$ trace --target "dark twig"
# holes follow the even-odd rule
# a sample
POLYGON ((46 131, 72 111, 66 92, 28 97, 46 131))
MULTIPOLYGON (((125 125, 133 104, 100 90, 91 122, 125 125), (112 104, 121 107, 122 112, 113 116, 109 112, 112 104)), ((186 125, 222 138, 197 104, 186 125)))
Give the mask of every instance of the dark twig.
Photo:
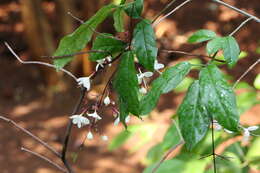
POLYGON ((238 12, 239 13, 244 15, 248 17, 253 19, 254 20, 259 23, 260 21, 260 19, 259 18, 248 13, 235 7, 224 2, 219 0, 212 0, 212 1, 220 4, 226 6, 226 7, 238 12))
POLYGON ((156 15, 152 21, 153 24, 160 16, 161 15, 169 8, 171 7, 171 5, 177 0, 171 0, 171 2, 169 3, 156 15))
MULTIPOLYGON (((69 120, 69 122, 66 129, 64 143, 63 141, 63 146, 62 151, 61 158, 63 162, 67 169, 68 169, 69 173, 73 173, 73 172, 70 165, 69 164, 66 158, 66 154, 69 141, 70 136, 71 134, 72 124, 72 120, 69 120)), ((72 115, 76 114, 78 111, 82 103, 85 96, 86 88, 81 88, 81 94, 79 99, 73 110, 72 115)))
MULTIPOLYGON (((204 57, 208 58, 213 59, 212 57, 206 55, 200 54, 194 54, 182 51, 167 50, 159 50, 162 52, 171 53, 182 54, 188 56, 203 57, 204 57)), ((225 61, 223 60, 218 59, 214 59, 214 61, 219 61, 217 62, 225 63, 225 61)))
POLYGON ((52 161, 46 157, 40 154, 30 150, 23 147, 21 147, 21 150, 29 153, 47 162, 52 165, 58 169, 63 172, 68 173, 67 170, 66 170, 59 165, 53 161, 52 161))
POLYGON ((214 127, 213 117, 211 117, 211 136, 212 140, 211 138, 212 142, 212 150, 213 164, 214 173, 217 173, 216 162, 216 158, 215 147, 214 134, 214 130, 213 125, 214 127))
POLYGON ((59 154, 61 153, 59 153, 52 147, 45 142, 43 141, 38 137, 33 134, 29 131, 22 127, 12 120, 3 116, 0 116, 0 120, 1 119, 13 125, 17 128, 31 137, 42 145, 49 150, 58 157, 62 156, 59 154))

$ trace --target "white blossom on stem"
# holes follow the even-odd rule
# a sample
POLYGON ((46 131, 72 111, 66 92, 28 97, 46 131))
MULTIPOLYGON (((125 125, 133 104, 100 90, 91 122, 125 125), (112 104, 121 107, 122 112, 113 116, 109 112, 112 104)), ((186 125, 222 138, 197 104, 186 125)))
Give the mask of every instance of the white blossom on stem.
POLYGON ((77 125, 78 128, 80 128, 85 125, 87 125, 91 122, 85 117, 81 115, 84 115, 82 114, 78 115, 73 115, 69 118, 72 119, 72 123, 77 125))
POLYGON ((144 94, 148 93, 147 92, 146 88, 142 87, 139 89, 140 94, 141 93, 144 94))
POLYGON ((129 123, 131 118, 129 115, 125 118, 125 123, 129 123))
POLYGON ((91 86, 90 81, 90 76, 88 77, 81 77, 77 79, 78 85, 82 85, 83 87, 87 89, 87 91, 89 91, 91 86))
POLYGON ((250 126, 247 128, 242 127, 244 132, 243 134, 243 138, 242 141, 244 142, 248 142, 251 135, 250 132, 253 131, 257 130, 259 127, 257 126, 250 126))
POLYGON ((95 109, 94 113, 88 113, 87 115, 90 117, 92 117, 97 120, 101 120, 102 119, 97 113, 95 109))
POLYGON ((155 60, 154 67, 155 70, 159 72, 159 70, 164 68, 166 66, 164 64, 160 63, 158 63, 158 60, 155 60))
POLYGON ((218 131, 222 130, 222 127, 224 131, 230 134, 233 133, 233 132, 229 130, 224 128, 219 124, 217 120, 213 120, 214 128, 214 129, 218 131))
POLYGON ((118 125, 120 121, 120 117, 118 115, 114 122, 114 126, 117 126, 118 125))
POLYGON ((101 67, 103 68, 104 67, 105 59, 99 59, 101 60, 96 60, 97 64, 95 68, 96 72, 100 66, 101 67))
POLYGON ((151 72, 146 72, 142 73, 141 70, 139 74, 137 74, 138 82, 140 85, 145 77, 148 78, 152 76, 154 74, 151 72))
POLYGON ((92 133, 91 132, 90 130, 87 134, 87 139, 92 140, 94 137, 92 133))
POLYGON ((108 106, 111 102, 109 96, 106 96, 104 100, 105 107, 106 106, 108 106))

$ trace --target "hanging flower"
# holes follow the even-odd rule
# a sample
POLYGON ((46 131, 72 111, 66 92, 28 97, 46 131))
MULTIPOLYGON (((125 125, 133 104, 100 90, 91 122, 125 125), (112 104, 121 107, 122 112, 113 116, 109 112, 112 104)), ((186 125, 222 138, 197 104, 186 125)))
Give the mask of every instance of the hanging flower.
POLYGON ((108 139, 109 138, 105 135, 101 136, 101 138, 103 141, 107 141, 108 139))
POLYGON ((147 93, 147 90, 143 87, 142 86, 139 90, 140 93, 145 94, 147 93))
POLYGON ((77 125, 78 127, 79 128, 80 128, 85 125, 89 124, 90 122, 86 117, 82 116, 82 114, 78 115, 73 115, 69 118, 72 119, 72 123, 77 125))
POLYGON ((87 89, 87 91, 89 91, 91 86, 90 85, 90 77, 81 77, 77 79, 78 85, 82 85, 83 87, 87 89))
POLYGON ((155 70, 159 72, 159 70, 164 68, 166 66, 164 64, 158 63, 158 60, 155 60, 154 67, 155 70))
MULTIPOLYGON (((120 117, 118 115, 114 122, 114 126, 117 126, 118 125, 120 121, 120 117)), ((130 121, 130 116, 128 115, 125 119, 125 123, 129 123, 130 121)))
POLYGON ((243 134, 243 138, 242 141, 244 142, 248 142, 251 134, 249 133, 252 131, 254 131, 258 129, 260 127, 256 126, 251 126, 247 128, 242 127, 244 132, 243 134))
POLYGON ((97 113, 95 109, 94 113, 92 113, 86 114, 90 117, 92 117, 97 120, 101 120, 102 119, 97 113))
POLYGON ((145 79, 145 77, 148 78, 150 77, 154 74, 151 72, 146 72, 142 73, 141 70, 139 74, 137 74, 138 82, 140 85, 142 82, 144 77, 145 79))
POLYGON ((87 139, 92 140, 94 138, 92 133, 91 132, 90 130, 87 134, 87 139))
POLYGON ((213 120, 214 128, 214 129, 218 131, 222 130, 222 127, 224 131, 231 134, 232 132, 233 134, 233 132, 229 130, 224 128, 219 124, 217 120, 213 120))
POLYGON ((111 102, 109 97, 107 95, 104 100, 104 102, 105 106, 109 105, 111 102))
POLYGON ((97 64, 95 68, 96 71, 98 71, 99 67, 103 67, 102 68, 104 67, 105 59, 99 59, 101 60, 96 60, 97 64))
POLYGON ((129 123, 131 118, 129 115, 125 118, 125 123, 129 123))

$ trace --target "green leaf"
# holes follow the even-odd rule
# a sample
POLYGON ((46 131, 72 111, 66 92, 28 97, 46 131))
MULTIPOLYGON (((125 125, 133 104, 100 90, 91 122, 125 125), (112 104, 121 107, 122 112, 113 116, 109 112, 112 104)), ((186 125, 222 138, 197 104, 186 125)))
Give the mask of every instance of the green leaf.
POLYGON ((134 30, 133 39, 133 49, 136 54, 139 61, 147 70, 153 71, 154 69, 154 63, 157 56, 157 52, 158 50, 156 46, 156 44, 154 32, 150 21, 146 20, 143 20, 137 24, 134 30))
POLYGON ((138 92, 139 88, 137 78, 137 76, 134 63, 134 57, 132 51, 127 51, 129 52, 125 52, 121 57, 121 60, 116 74, 113 82, 113 86, 119 96, 126 105, 127 108, 129 112, 133 114, 138 116, 139 114, 139 107, 138 92))
POLYGON ((207 43, 206 49, 208 54, 211 55, 215 53, 219 50, 222 49, 223 42, 223 38, 219 37, 217 37, 213 39, 207 43))
POLYGON ((105 34, 101 33, 103 34, 98 35, 93 44, 92 49, 93 50, 102 51, 104 52, 92 53, 90 55, 90 60, 94 61, 105 58, 106 56, 115 54, 116 53, 121 52, 125 49, 126 45, 126 43, 122 41, 115 38, 114 39, 112 34, 105 34))
POLYGON ((156 105, 158 101, 161 94, 167 93, 177 87, 177 86, 184 78, 189 72, 191 67, 191 64, 187 62, 183 62, 176 65, 165 70, 162 74, 160 74, 162 75, 152 82, 150 91, 141 99, 140 106, 140 113, 141 115, 145 115, 151 112, 152 110, 156 105))
POLYGON ((114 28, 115 28, 117 32, 124 32, 124 17, 123 19, 124 10, 121 8, 117 8, 113 15, 114 23, 114 28))
POLYGON ((236 63, 238 59, 240 51, 239 46, 236 41, 232 36, 226 36, 228 37, 223 37, 223 45, 224 57, 230 67, 234 66, 236 63))
MULTIPOLYGON (((60 42, 58 47, 53 56, 61 56, 76 53, 82 50, 89 41, 90 41, 93 34, 93 29, 94 29, 102 22, 103 22, 110 13, 115 6, 115 5, 111 4, 106 6, 105 6, 99 10, 96 14, 83 24, 79 27, 72 33, 62 38, 60 42)), ((63 67, 72 60, 72 57, 65 57, 67 58, 58 59, 54 60, 54 64, 58 69, 63 67)))
POLYGON ((211 116, 215 119, 225 128, 232 131, 237 131, 238 129, 239 118, 238 113, 235 95, 231 86, 229 86, 227 82, 224 78, 224 77, 216 65, 211 64, 201 70, 199 76, 200 90, 201 100, 201 104, 205 106, 211 116))
POLYGON ((188 150, 192 150, 204 137, 207 133, 210 122, 210 118, 207 111, 203 106, 200 99, 200 88, 199 81, 195 80, 193 83, 189 88, 189 89, 182 103, 178 109, 177 114, 178 115, 181 132, 186 143, 186 147, 188 150))
POLYGON ((136 19, 140 18, 143 10, 143 0, 135 0, 131 5, 126 7, 125 10, 128 15, 129 16, 135 19, 136 19))
POLYGON ((254 82, 254 86, 256 89, 260 89, 260 74, 258 74, 255 79, 254 82))
POLYGON ((119 97, 119 113, 120 111, 119 116, 120 122, 122 122, 125 127, 126 128, 127 128, 127 124, 125 122, 126 117, 129 115, 129 112, 127 108, 127 104, 123 101, 123 99, 119 97))
POLYGON ((216 37, 216 33, 210 30, 201 29, 203 30, 199 30, 193 34, 193 35, 189 37, 188 42, 191 43, 198 43, 210 40, 216 37))

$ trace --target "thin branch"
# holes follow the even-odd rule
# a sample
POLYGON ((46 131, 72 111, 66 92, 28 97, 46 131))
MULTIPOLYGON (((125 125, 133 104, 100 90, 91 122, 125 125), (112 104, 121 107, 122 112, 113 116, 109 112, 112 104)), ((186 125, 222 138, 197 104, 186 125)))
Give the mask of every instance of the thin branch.
MULTIPOLYGON (((204 57, 208 58, 213 59, 213 58, 209 56, 201 54, 194 54, 187 52, 182 51, 168 50, 159 50, 162 52, 171 53, 182 54, 188 56, 204 57)), ((214 59, 216 61, 223 63, 227 62, 226 61, 218 59, 214 59)))
POLYGON ((248 18, 241 23, 229 36, 232 36, 241 28, 248 22, 254 18, 250 17, 248 18))
MULTIPOLYGON (((25 64, 35 64, 42 65, 52 68, 56 69, 56 66, 51 64, 39 61, 23 61, 14 51, 9 45, 7 42, 4 42, 5 45, 9 50, 15 57, 20 63, 25 64)), ((70 72, 62 68, 59 69, 71 77, 77 82, 77 78, 70 72)))
POLYGON ((177 144, 171 147, 168 151, 162 158, 158 163, 153 169, 151 173, 155 173, 159 168, 163 162, 167 159, 172 152, 181 145, 185 143, 185 142, 181 134, 180 128, 179 127, 175 120, 173 120, 173 122, 175 125, 180 138, 180 142, 177 144))
POLYGON ((160 16, 161 15, 173 4, 176 0, 173 0, 165 6, 154 18, 152 21, 153 24, 160 16))
POLYGON ((260 19, 259 18, 248 13, 235 7, 224 2, 219 0, 212 0, 212 1, 223 5, 226 6, 226 7, 231 9, 235 11, 248 17, 253 19, 254 20, 259 23, 260 21, 260 19))
POLYGON ((181 4, 168 13, 164 16, 158 20, 153 23, 153 27, 155 27, 169 16, 182 7, 186 4, 192 0, 187 0, 185 1, 181 4))
POLYGON ((232 88, 234 89, 239 82, 240 82, 242 78, 246 76, 260 61, 260 58, 248 68, 238 79, 235 83, 232 88))
POLYGON ((0 120, 1 119, 13 125, 17 128, 31 137, 42 145, 49 150, 58 157, 61 157, 60 153, 59 153, 52 147, 45 142, 43 141, 38 137, 33 134, 29 131, 22 127, 12 120, 3 116, 0 116, 0 120))
POLYGON ((66 13, 69 15, 74 19, 82 24, 84 23, 84 21, 75 16, 69 11, 66 13))
MULTIPOLYGON (((72 120, 70 120, 67 126, 65 134, 65 139, 64 139, 62 151, 61 158, 63 162, 67 169, 68 169, 69 173, 73 173, 73 172, 69 164, 66 159, 66 154, 69 141, 70 136, 71 134, 72 124, 72 120)), ((86 88, 81 88, 81 94, 79 99, 73 110, 72 115, 76 114, 78 111, 82 103, 85 96, 86 88)))
POLYGON ((23 147, 21 147, 21 150, 29 153, 47 162, 52 165, 58 169, 63 172, 68 173, 66 170, 53 161, 52 161, 46 157, 40 154, 30 150, 23 147))
POLYGON ((217 173, 216 162, 216 157, 215 148, 214 133, 214 127, 213 129, 214 124, 213 117, 211 117, 211 127, 212 125, 211 130, 211 134, 212 146, 212 150, 213 164, 214 173, 217 173))

